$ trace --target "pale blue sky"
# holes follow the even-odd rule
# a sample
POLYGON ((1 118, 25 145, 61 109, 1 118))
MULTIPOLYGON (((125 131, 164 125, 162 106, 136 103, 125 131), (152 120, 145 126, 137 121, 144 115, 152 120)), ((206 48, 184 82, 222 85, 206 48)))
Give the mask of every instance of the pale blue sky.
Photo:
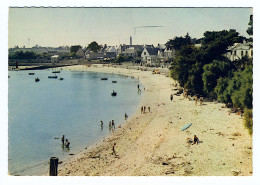
POLYGON ((16 45, 21 46, 31 47, 37 44, 43 46, 58 46, 79 44, 86 47, 91 41, 96 41, 100 44, 116 45, 121 44, 129 44, 129 37, 133 36, 133 44, 164 44, 170 39, 176 36, 183 36, 188 32, 191 37, 200 38, 205 31, 219 31, 225 29, 236 29, 242 35, 248 37, 246 30, 248 26, 249 17, 252 12, 252 8, 9 8, 9 47, 13 47, 16 45), (164 26, 156 28, 142 28, 136 29, 136 34, 134 34, 134 26, 164 26), (30 42, 27 41, 30 37, 30 42))

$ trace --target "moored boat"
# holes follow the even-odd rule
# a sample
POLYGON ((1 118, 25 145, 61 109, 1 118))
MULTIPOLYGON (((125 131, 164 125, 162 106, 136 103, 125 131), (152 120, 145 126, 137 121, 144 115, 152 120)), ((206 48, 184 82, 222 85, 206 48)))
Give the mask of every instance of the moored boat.
POLYGON ((52 78, 57 79, 57 76, 48 76, 48 78, 52 78))
POLYGON ((116 96, 117 94, 118 93, 113 90, 113 93, 112 91, 111 96, 116 96))
POLYGON ((35 78, 35 82, 39 82, 41 80, 38 78, 39 77, 35 78))

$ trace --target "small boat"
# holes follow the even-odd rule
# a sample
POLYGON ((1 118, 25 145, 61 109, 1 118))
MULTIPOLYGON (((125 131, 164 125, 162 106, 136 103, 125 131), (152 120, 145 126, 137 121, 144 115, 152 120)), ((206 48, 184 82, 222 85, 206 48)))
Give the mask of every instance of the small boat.
POLYGON ((59 80, 63 80, 65 79, 61 77, 59 80))
POLYGON ((113 91, 111 94, 111 96, 116 96, 117 94, 117 92, 113 91))
POLYGON ((60 73, 60 71, 54 71, 51 73, 60 73))
POLYGON ((108 80, 108 78, 101 78, 101 80, 108 80))
POLYGON ((36 73, 29 73, 29 75, 34 75, 36 73))
POLYGON ((117 83, 117 81, 112 81, 112 83, 117 83))
POLYGON ((57 76, 48 76, 48 78, 52 78, 57 79, 57 76))
POLYGON ((35 82, 39 82, 41 80, 38 78, 39 77, 35 78, 35 82))

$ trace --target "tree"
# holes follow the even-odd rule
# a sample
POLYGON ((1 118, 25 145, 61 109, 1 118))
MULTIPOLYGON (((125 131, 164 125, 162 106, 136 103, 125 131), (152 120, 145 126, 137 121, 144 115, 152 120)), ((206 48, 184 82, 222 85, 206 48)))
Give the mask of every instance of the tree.
POLYGON ((97 52, 103 47, 101 45, 97 45, 99 44, 95 41, 91 42, 88 46, 87 49, 96 53, 97 52))
POLYGON ((248 24, 249 26, 247 30, 247 32, 250 36, 253 35, 253 15, 250 15, 250 20, 248 24))
POLYGON ((225 77, 228 76, 231 71, 232 71, 233 67, 230 61, 226 60, 227 61, 222 61, 214 60, 212 63, 204 65, 203 68, 204 71, 202 75, 203 84, 204 90, 207 94, 211 94, 211 96, 214 92, 214 88, 215 88, 217 84, 217 80, 221 77, 225 77))
POLYGON ((76 52, 81 48, 83 48, 79 45, 73 45, 75 46, 71 46, 70 49, 70 55, 71 57, 75 57, 76 56, 76 52))
POLYGON ((166 48, 169 49, 180 50, 182 46, 191 45, 192 43, 191 37, 190 37, 188 33, 187 33, 185 37, 176 37, 173 39, 169 40, 166 44, 166 48))
POLYGON ((120 63, 125 61, 126 59, 124 55, 123 54, 119 54, 119 56, 117 58, 116 62, 120 63))

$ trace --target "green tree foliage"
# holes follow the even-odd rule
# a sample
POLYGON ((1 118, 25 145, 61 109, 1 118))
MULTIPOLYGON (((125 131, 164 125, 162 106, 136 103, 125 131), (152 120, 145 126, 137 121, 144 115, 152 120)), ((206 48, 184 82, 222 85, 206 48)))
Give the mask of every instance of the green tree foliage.
POLYGON ((97 45, 99 44, 95 41, 91 42, 88 46, 87 49, 96 53, 97 52, 103 47, 101 45, 97 45))
POLYGON ((172 49, 176 50, 176 51, 181 49, 181 47, 188 45, 190 45, 192 42, 191 38, 188 33, 187 33, 185 37, 176 37, 173 39, 169 40, 166 44, 167 49, 172 49))
POLYGON ((244 124, 245 126, 248 130, 250 135, 252 135, 253 131, 253 122, 252 117, 253 119, 253 113, 252 109, 245 109, 244 118, 244 124))
POLYGON ((116 62, 120 63, 125 61, 126 59, 124 55, 123 54, 119 54, 119 55, 116 60, 116 62))
POLYGON ((218 97, 218 100, 222 101, 225 103, 232 103, 236 107, 252 109, 252 103, 253 83, 253 69, 252 65, 247 65, 243 71, 237 71, 233 73, 233 77, 228 79, 228 78, 222 79, 224 78, 220 78, 217 83, 215 90, 214 90, 218 97))
POLYGON ((36 52, 30 51, 24 51, 26 52, 20 51, 15 52, 13 55, 9 55, 9 58, 12 59, 36 59, 40 56, 35 53, 36 52))
POLYGON ((247 32, 249 35, 253 35, 253 15, 250 15, 250 20, 248 24, 249 26, 247 30, 247 32))
POLYGON ((218 73, 224 74, 231 66, 223 65, 228 63, 214 63, 214 65, 205 67, 206 71, 204 75, 204 80, 202 79, 204 71, 204 65, 211 64, 214 60, 223 61, 227 60, 223 54, 225 54, 227 48, 232 45, 236 42, 242 42, 243 38, 239 36, 239 33, 234 30, 230 30, 228 31, 224 30, 217 32, 205 32, 204 37, 200 39, 202 46, 198 48, 191 42, 192 40, 188 34, 184 37, 175 37, 174 39, 167 42, 166 45, 168 48, 176 50, 176 54, 170 67, 171 71, 171 75, 175 80, 179 81, 180 85, 189 91, 194 94, 204 94, 209 92, 214 93, 213 89, 214 89, 217 83, 217 79, 220 77, 218 73), (213 80, 214 76, 217 78, 213 80), (220 71, 223 70, 223 73, 220 71))
POLYGON ((218 78, 228 76, 231 71, 232 71, 233 67, 233 66, 230 61, 226 60, 227 61, 222 61, 214 60, 212 63, 204 65, 203 69, 204 71, 202 75, 204 90, 207 94, 213 94, 214 92, 214 88, 217 86, 217 82, 218 78))
POLYGON ((75 46, 71 46, 70 49, 70 55, 71 57, 75 57, 76 56, 76 52, 81 48, 83 48, 79 45, 73 45, 75 46))

